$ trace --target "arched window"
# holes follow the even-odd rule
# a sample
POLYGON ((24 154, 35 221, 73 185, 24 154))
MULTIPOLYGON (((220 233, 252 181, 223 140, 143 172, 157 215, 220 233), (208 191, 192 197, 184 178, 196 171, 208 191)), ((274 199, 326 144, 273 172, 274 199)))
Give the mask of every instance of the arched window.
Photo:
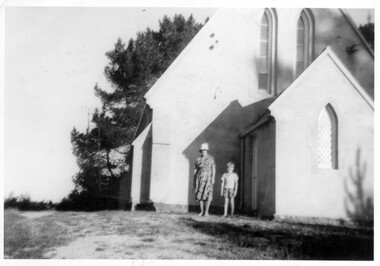
POLYGON ((312 58, 313 34, 313 20, 310 12, 304 9, 301 13, 297 23, 297 32, 296 55, 296 61, 295 72, 296 78, 304 71, 311 62, 312 58))
POLYGON ((338 167, 338 122, 336 114, 332 106, 329 104, 325 106, 325 107, 320 114, 318 122, 318 168, 337 169, 338 167))
POLYGON ((276 51, 275 47, 276 27, 276 14, 274 10, 270 9, 266 9, 261 19, 260 26, 260 35, 259 58, 259 65, 258 88, 262 90, 266 90, 269 94, 275 94, 275 84, 274 80, 275 72, 275 55, 276 51))

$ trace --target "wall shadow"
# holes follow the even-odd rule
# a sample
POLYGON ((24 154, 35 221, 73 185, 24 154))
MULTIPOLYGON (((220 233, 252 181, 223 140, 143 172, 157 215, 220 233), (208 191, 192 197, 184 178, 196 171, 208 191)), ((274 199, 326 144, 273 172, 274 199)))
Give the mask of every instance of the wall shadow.
POLYGON ((361 149, 357 148, 356 154, 355 167, 349 167, 349 177, 344 180, 344 186, 346 197, 344 202, 347 216, 351 219, 360 222, 369 222, 373 224, 374 216, 374 209, 373 198, 366 195, 364 187, 364 181, 366 177, 367 167, 367 163, 361 161, 361 149))
POLYGON ((140 195, 140 204, 144 204, 151 203, 150 197, 151 175, 152 150, 152 127, 151 127, 142 145, 142 159, 141 174, 140 195))
POLYGON ((132 205, 131 200, 131 174, 130 169, 128 172, 124 173, 121 179, 119 186, 119 198, 118 196, 119 202, 119 209, 122 210, 131 210, 132 205))
POLYGON ((182 218, 182 222, 187 226, 203 234, 218 238, 233 248, 243 248, 251 250, 252 254, 257 253, 268 253, 268 258, 273 259, 332 260, 373 260, 374 255, 373 230, 359 230, 355 228, 336 227, 320 225, 304 225, 300 226, 296 225, 289 226, 281 224, 260 224, 264 221, 259 221, 253 225, 247 224, 237 225, 229 222, 199 221, 192 218, 182 218))
MULTIPOLYGON (((188 194, 188 212, 199 212, 198 202, 195 199, 193 191, 194 179, 193 177, 194 165, 196 158, 199 157, 199 149, 202 143, 207 142, 210 148, 210 154, 214 157, 216 166, 216 172, 213 196, 213 201, 210 208, 210 213, 221 213, 221 209, 224 203, 224 199, 220 196, 221 188, 221 176, 226 170, 226 165, 229 160, 235 162, 235 172, 241 177, 241 171, 240 166, 241 160, 240 139, 239 134, 254 120, 273 102, 274 98, 270 97, 247 106, 242 107, 237 100, 231 102, 186 148, 183 152, 189 162, 188 177, 189 175, 188 183, 189 187, 188 194)), ((241 186, 235 201, 236 206, 239 206, 238 201, 241 186)))
POLYGON ((131 148, 128 153, 126 160, 126 161, 129 165, 128 170, 124 172, 121 178, 119 186, 119 209, 124 210, 131 210, 132 206, 131 194, 132 190, 132 175, 133 155, 133 146, 131 146, 131 148))

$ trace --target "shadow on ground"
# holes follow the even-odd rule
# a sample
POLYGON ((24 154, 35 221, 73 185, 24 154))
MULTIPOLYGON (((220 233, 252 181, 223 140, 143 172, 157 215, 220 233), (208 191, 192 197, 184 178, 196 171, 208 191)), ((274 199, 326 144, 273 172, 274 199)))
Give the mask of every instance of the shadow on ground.
POLYGON ((263 252, 270 253, 268 258, 275 259, 328 260, 373 260, 374 254, 373 230, 320 225, 305 225, 289 224, 287 229, 283 224, 278 226, 265 224, 261 221, 258 225, 252 224, 246 224, 236 225, 228 222, 200 221, 190 218, 183 218, 182 222, 186 225, 204 234, 227 241, 231 245, 237 248, 241 248, 250 249, 254 252, 263 252))

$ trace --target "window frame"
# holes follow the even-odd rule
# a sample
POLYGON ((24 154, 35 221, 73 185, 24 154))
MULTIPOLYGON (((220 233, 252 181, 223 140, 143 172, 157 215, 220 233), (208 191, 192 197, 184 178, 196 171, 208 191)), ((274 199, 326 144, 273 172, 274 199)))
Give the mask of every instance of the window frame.
POLYGON ((303 9, 298 17, 296 27, 295 52, 294 76, 294 79, 298 78, 303 72, 311 63, 313 60, 313 56, 314 50, 313 52, 314 42, 314 20, 311 11, 308 9, 303 9), (304 33, 303 40, 303 51, 299 53, 299 46, 300 48, 299 42, 300 38, 299 37, 299 25, 300 20, 303 24, 303 35, 304 33), (303 64, 302 69, 299 69, 299 64, 300 60, 298 60, 298 55, 302 53, 303 57, 303 64))
POLYGON ((265 91, 269 94, 276 95, 276 83, 275 79, 276 75, 276 64, 277 42, 277 15, 275 9, 271 8, 266 8, 260 18, 259 25, 259 45, 258 49, 257 78, 257 88, 261 91, 265 91), (262 57, 262 42, 263 44, 262 36, 262 32, 263 26, 262 22, 264 17, 268 18, 267 19, 267 46, 266 50, 267 50, 266 56, 262 57), (265 88, 261 88, 262 81, 261 76, 261 65, 264 60, 266 61, 266 67, 267 73, 265 84, 266 84, 265 88))
POLYGON ((332 169, 336 170, 339 169, 339 162, 338 158, 339 142, 338 135, 339 125, 339 121, 336 113, 334 109, 330 103, 328 103, 320 112, 318 118, 317 130, 319 131, 321 127, 320 124, 320 119, 323 112, 326 112, 327 116, 330 121, 331 127, 331 143, 329 144, 331 151, 331 167, 325 167, 320 165, 319 162, 319 152, 321 143, 320 142, 319 135, 317 132, 317 146, 318 144, 317 153, 317 165, 319 169, 332 169))
POLYGON ((309 133, 307 139, 310 155, 310 159, 309 163, 310 167, 310 170, 312 174, 324 175, 328 176, 332 173, 344 174, 344 170, 342 166, 346 165, 346 156, 340 156, 347 151, 347 147, 341 144, 349 143, 349 137, 346 132, 341 130, 348 127, 348 118, 343 111, 339 103, 333 95, 328 94, 316 102, 308 116, 309 133), (318 127, 319 117, 322 111, 329 103, 334 111, 338 122, 337 125, 336 135, 337 143, 337 150, 336 148, 337 155, 336 157, 337 169, 319 168, 318 165, 318 127))

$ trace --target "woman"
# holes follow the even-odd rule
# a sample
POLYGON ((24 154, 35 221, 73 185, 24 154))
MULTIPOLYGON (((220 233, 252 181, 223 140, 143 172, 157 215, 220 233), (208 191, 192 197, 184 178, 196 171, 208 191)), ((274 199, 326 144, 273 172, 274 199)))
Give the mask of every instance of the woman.
POLYGON ((209 150, 208 143, 202 143, 200 150, 201 156, 197 158, 195 162, 194 177, 194 191, 196 200, 200 202, 200 207, 201 211, 199 216, 205 215, 203 216, 209 216, 209 210, 210 204, 212 200, 213 190, 213 186, 215 182, 215 167, 214 158, 208 154, 209 150), (206 208, 204 213, 204 205, 206 202, 206 208))

